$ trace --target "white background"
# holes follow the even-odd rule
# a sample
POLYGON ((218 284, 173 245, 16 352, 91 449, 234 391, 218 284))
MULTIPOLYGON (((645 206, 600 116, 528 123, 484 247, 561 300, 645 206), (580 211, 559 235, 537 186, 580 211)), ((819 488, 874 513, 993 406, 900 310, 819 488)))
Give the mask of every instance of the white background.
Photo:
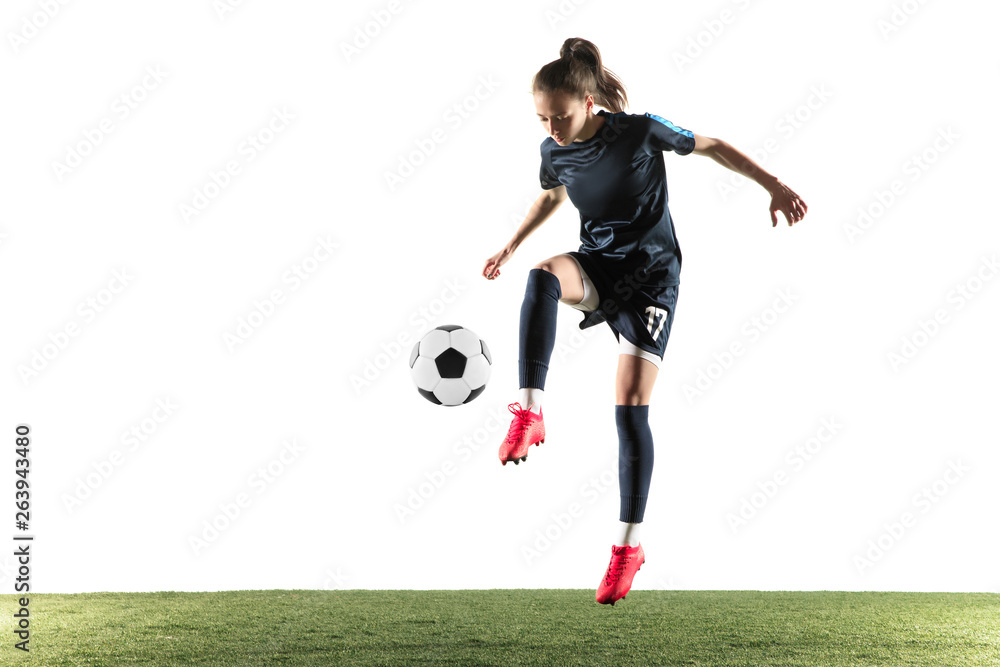
MULTIPOLYGON (((538 192, 540 127, 529 89, 531 77, 571 36, 591 39, 628 88, 631 113, 651 112, 749 153, 803 197, 810 209, 802 224, 771 228, 766 191, 751 183, 722 192, 732 173, 706 157, 665 154, 675 225, 684 256, 677 315, 649 410, 657 454, 641 538, 648 558, 633 588, 997 591, 998 438, 996 424, 1000 280, 984 261, 999 256, 1000 232, 991 201, 996 185, 998 51, 993 34, 1000 10, 988 3, 757 2, 403 3, 245 2, 226 12, 211 1, 66 3, 46 18, 40 3, 18 0, 3 4, 0 230, 0 328, 4 530, 13 537, 14 427, 30 423, 34 592, 356 588, 597 588, 618 532, 617 435, 614 419, 615 338, 606 324, 580 333, 581 313, 562 305, 545 396, 547 439, 522 466, 501 466, 496 456, 517 396, 518 317, 527 273, 538 261, 578 247, 579 216, 569 203, 523 244, 495 282, 480 277, 484 261, 508 241, 538 192), (495 359, 487 391, 466 407, 439 408, 416 394, 406 363, 411 346, 431 327, 455 322, 485 338, 495 359), (232 349, 226 339, 277 289, 285 299, 232 349), (241 168, 222 189, 210 185, 229 160, 241 168), (840 424, 833 438, 812 442, 825 419, 840 424), (420 163, 393 187, 385 177, 410 161, 420 163), (300 285, 282 278, 296 265, 314 270, 300 285), (195 216, 181 213, 206 191, 213 197, 195 216), (769 311, 782 290, 794 296, 784 313, 769 311), (685 394, 702 373, 713 376, 700 395, 685 394), (293 118, 269 135, 276 109, 293 118), (920 329, 938 310, 941 320, 931 337, 920 329), (788 458, 809 445, 814 453, 800 466, 788 458), (242 494, 248 500, 234 519, 224 516, 242 494), (860 208, 876 213, 865 229, 857 225, 860 208), (87 146, 105 118, 112 130, 87 146), (73 152, 84 153, 76 167, 61 171, 73 152), (722 365, 733 342, 744 352, 722 365), (751 338, 754 317, 770 323, 751 338), (787 481, 763 495, 776 473, 787 481)), ((13 592, 14 558, 0 557, 3 592, 13 592)))

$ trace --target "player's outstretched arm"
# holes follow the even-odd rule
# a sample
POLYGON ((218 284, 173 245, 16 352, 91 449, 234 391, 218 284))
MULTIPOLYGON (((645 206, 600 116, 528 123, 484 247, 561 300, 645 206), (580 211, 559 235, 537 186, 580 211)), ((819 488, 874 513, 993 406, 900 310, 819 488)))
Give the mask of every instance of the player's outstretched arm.
POLYGON ((763 187, 771 194, 770 213, 773 227, 777 225, 776 211, 782 211, 790 227, 803 219, 808 209, 802 198, 771 174, 754 162, 751 158, 723 140, 704 136, 694 133, 695 143, 693 153, 710 157, 720 164, 751 179, 763 187))

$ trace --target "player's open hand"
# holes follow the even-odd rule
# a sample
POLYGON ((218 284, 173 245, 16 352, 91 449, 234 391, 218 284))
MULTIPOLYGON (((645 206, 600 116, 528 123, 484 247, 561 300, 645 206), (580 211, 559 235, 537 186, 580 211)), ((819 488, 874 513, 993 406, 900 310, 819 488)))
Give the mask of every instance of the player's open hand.
POLYGON ((782 212, 790 226, 804 218, 808 208, 802 198, 780 181, 776 181, 774 187, 770 190, 772 197, 770 205, 770 213, 772 221, 772 227, 776 226, 778 221, 776 211, 782 212))
POLYGON ((489 279, 493 279, 500 275, 499 267, 506 263, 512 255, 513 251, 506 247, 488 259, 487 259, 482 272, 483 276, 489 279))

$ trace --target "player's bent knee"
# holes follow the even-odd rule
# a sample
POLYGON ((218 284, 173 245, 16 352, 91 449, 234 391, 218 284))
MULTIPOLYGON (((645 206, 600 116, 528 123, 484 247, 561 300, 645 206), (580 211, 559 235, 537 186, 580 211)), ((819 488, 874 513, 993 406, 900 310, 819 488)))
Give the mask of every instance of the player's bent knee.
POLYGON ((641 395, 637 393, 626 393, 616 395, 616 404, 621 405, 628 405, 632 406, 647 405, 649 404, 649 396, 641 395))
POLYGON ((572 257, 565 255, 559 255, 539 262, 533 268, 546 271, 556 276, 560 283, 561 296, 560 301, 569 304, 579 304, 584 298, 584 285, 572 257))

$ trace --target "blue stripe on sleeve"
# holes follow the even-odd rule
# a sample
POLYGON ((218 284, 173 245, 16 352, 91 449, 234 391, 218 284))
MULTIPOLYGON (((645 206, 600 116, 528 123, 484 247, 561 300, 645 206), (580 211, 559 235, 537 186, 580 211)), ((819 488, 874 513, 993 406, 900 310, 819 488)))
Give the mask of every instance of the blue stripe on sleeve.
POLYGON ((654 114, 646 113, 647 116, 662 123, 674 131, 689 138, 693 138, 693 134, 691 131, 680 128, 668 120, 654 114))

